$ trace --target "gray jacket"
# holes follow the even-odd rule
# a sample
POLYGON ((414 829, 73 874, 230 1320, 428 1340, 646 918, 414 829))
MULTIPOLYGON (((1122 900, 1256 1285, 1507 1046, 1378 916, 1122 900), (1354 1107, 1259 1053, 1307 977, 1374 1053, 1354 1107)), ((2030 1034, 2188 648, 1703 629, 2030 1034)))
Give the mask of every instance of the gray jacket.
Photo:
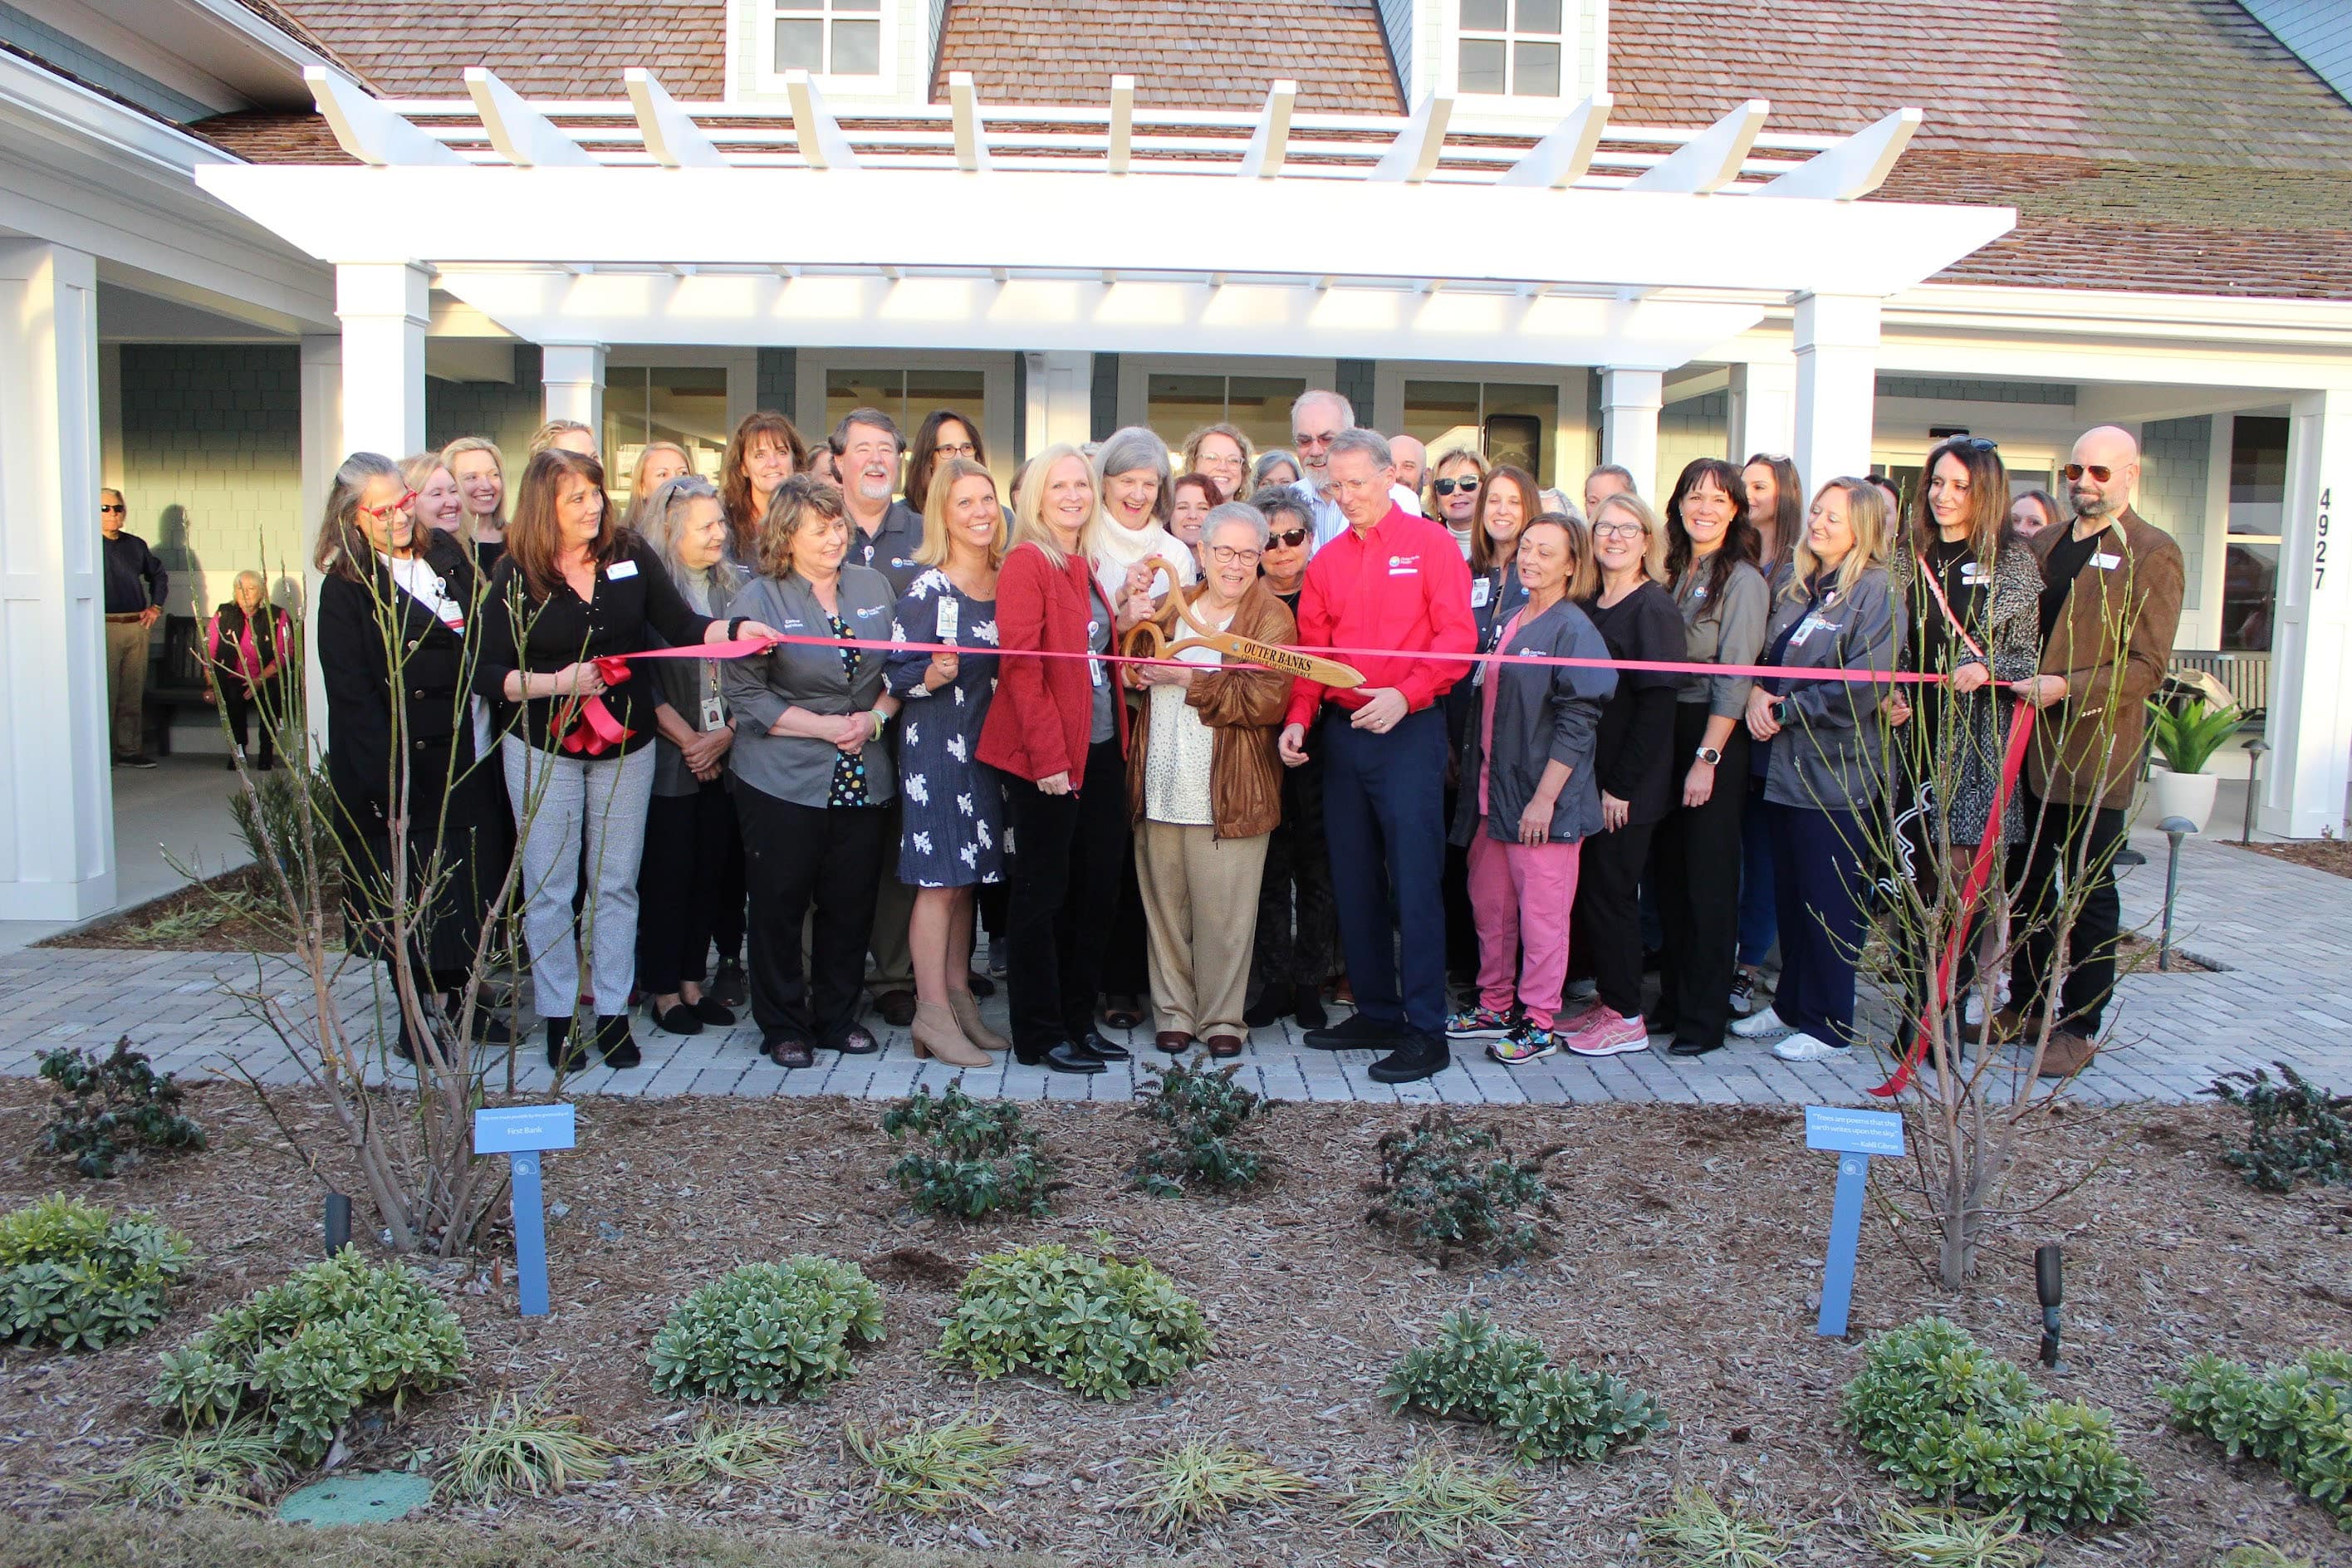
MULTIPOLYGON (((1570 766, 1570 775, 1554 807, 1549 837, 1553 842, 1577 842, 1603 827, 1593 760, 1601 710, 1617 688, 1615 669, 1578 667, 1496 664, 1485 667, 1495 691, 1491 757, 1484 756, 1483 689, 1475 693, 1462 748, 1461 782, 1450 840, 1466 847, 1475 831, 1479 810, 1477 779, 1482 763, 1488 768, 1487 833, 1492 839, 1515 843, 1521 816, 1532 800, 1548 763, 1557 760, 1570 766)), ((1601 659, 1612 658, 1603 638, 1582 610, 1565 599, 1524 623, 1495 650, 1506 654, 1601 659)))
MULTIPOLYGON (((873 708, 883 695, 887 649, 858 649, 853 673, 845 674, 840 648, 818 644, 782 643, 763 655, 728 661, 723 667, 722 691, 738 734, 730 752, 732 771, 740 782, 775 798, 814 808, 826 806, 838 748, 819 738, 772 735, 771 728, 791 706, 827 716, 857 713, 873 708)), ((787 637, 830 637, 831 630, 824 609, 806 580, 795 574, 782 580, 761 576, 736 594, 730 615, 761 621, 787 637)), ((899 637, 894 613, 896 595, 882 573, 860 566, 842 566, 836 601, 855 637, 882 641, 899 637)), ((895 774, 887 744, 877 739, 863 750, 868 794, 874 805, 886 804, 896 793, 895 774)))
MULTIPOLYGON (((1780 689, 1780 732, 1769 742, 1764 796, 1770 804, 1826 812, 1858 812, 1877 796, 1885 772, 1885 727, 1877 711, 1890 688, 1884 683, 1822 679, 1768 680, 1767 687, 1780 689)), ((1791 669, 1847 668, 1889 671, 1896 666, 1900 640, 1885 570, 1874 565, 1863 571, 1846 593, 1831 587, 1818 595, 1776 595, 1765 645, 1769 650, 1791 626, 1797 627, 1778 662, 1791 669)))
MULTIPOLYGON (((1710 564, 1700 561, 1670 587, 1685 622, 1687 661, 1751 666, 1767 642, 1765 635, 1773 594, 1761 572, 1744 562, 1735 563, 1727 577, 1719 603, 1709 604, 1706 584, 1710 564)), ((1753 681, 1748 676, 1684 676, 1677 702, 1706 705, 1711 717, 1742 718, 1753 681)))
MULTIPOLYGON (((723 676, 724 660, 665 658, 645 661, 636 666, 641 676, 650 675, 665 703, 677 712, 688 728, 699 731, 718 727, 703 722, 705 695, 713 693, 723 676)), ((666 798, 693 795, 701 785, 686 765, 682 751, 656 731, 654 795, 666 798)), ((712 571, 708 615, 728 616, 732 598, 747 579, 743 571, 723 559, 712 571)))

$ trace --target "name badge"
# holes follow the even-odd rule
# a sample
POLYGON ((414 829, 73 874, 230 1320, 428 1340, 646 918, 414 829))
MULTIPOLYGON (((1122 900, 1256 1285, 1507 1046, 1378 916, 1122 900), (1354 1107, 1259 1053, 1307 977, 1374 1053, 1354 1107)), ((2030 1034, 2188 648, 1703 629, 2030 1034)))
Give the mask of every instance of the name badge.
POLYGON ((2097 553, 2091 558, 2090 564, 2103 570, 2111 570, 2120 565, 2122 561, 2120 556, 2113 553, 2097 553))
POLYGON ((608 580, 622 580, 634 577, 638 574, 638 568, 634 561, 623 560, 611 563, 606 569, 606 576, 608 580))
POLYGON ((1986 574, 1982 563, 1974 561, 1962 563, 1960 570, 1960 579, 1963 584, 1979 584, 1985 580, 1986 574))
POLYGON ((724 728, 725 721, 723 702, 716 693, 706 693, 702 700, 700 729, 705 731, 713 731, 724 728))
POLYGON ((1474 609, 1486 607, 1491 600, 1493 584, 1491 580, 1482 576, 1474 581, 1471 591, 1470 605, 1474 609))
POLYGON ((960 602, 952 597, 943 597, 938 604, 936 611, 936 640, 950 645, 956 644, 960 628, 960 602))
MULTIPOLYGON (((1097 658, 1089 660, 1089 668, 1094 686, 1099 689, 1107 684, 1107 670, 1104 663, 1097 658)), ((1090 618, 1087 624, 1087 635, 1089 649, 1100 630, 1099 623, 1090 618)))

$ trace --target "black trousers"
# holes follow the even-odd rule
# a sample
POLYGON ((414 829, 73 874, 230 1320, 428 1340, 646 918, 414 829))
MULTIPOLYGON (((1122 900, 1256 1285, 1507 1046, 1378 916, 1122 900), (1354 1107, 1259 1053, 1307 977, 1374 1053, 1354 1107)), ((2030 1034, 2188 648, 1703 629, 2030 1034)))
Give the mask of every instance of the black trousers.
POLYGON ((248 742, 248 733, 260 696, 240 678, 223 676, 215 680, 217 696, 237 749, 254 759, 258 769, 267 770, 274 763, 273 724, 283 716, 266 707, 259 714, 257 752, 248 742))
POLYGON ((1332 973, 1337 956, 1336 911, 1323 818, 1321 762, 1318 757, 1299 767, 1284 769, 1281 783, 1281 819, 1269 836, 1257 909, 1253 965, 1260 984, 1286 984, 1320 989, 1332 973))
POLYGON ((2024 800, 2030 851, 2016 916, 2022 936, 2011 970, 2011 1005, 2031 1017, 2044 1010, 2060 936, 2064 934, 2070 967, 2060 988, 2060 1011, 2054 1029, 2095 1038, 2115 986, 2121 912, 2113 870, 2113 857, 2126 838, 2125 809, 2045 803, 2028 791, 2024 800), (2079 873, 2084 880, 2079 898, 2070 897, 2069 884, 2079 873), (2068 901, 2074 905, 2071 922, 2060 919, 2068 901))
POLYGON ((735 926, 734 942, 720 942, 720 952, 730 956, 740 949, 744 855, 732 797, 724 778, 699 784, 693 794, 677 796, 656 795, 650 800, 640 873, 637 936, 638 989, 649 995, 675 994, 682 983, 702 984, 715 928, 723 917, 735 926))
POLYGON ((1090 1030, 1123 870, 1131 861, 1124 762, 1116 738, 1091 746, 1079 792, 1049 796, 1029 781, 1008 775, 1005 787, 1013 843, 1008 904, 1009 960, 1007 975, 1013 1040, 1019 1051, 1034 1056, 1065 1040, 1083 1040, 1090 1030))
MULTIPOLYGON (((1664 939, 1657 1022, 1671 1026, 1675 1038, 1712 1047, 1721 1043, 1729 1020, 1728 991, 1736 963, 1742 857, 1741 839, 1748 790, 1748 739, 1744 729, 1736 725, 1724 745, 1709 801, 1698 807, 1675 806, 1656 828, 1654 842, 1655 885, 1664 939)), ((1677 795, 1691 760, 1703 739, 1709 713, 1705 703, 1676 703, 1672 771, 1677 795)))
POLYGON ((1643 954, 1639 888, 1654 837, 1654 825, 1630 823, 1617 830, 1592 834, 1582 840, 1575 900, 1571 912, 1570 951, 1575 962, 1595 981, 1599 1002, 1628 1018, 1639 1016, 1642 998, 1643 954))
POLYGON ((878 806, 826 808, 804 806, 769 795, 738 779, 734 798, 745 852, 745 878, 749 892, 749 988, 752 1012, 766 1044, 791 1038, 835 1048, 856 1022, 877 888, 884 866, 886 810, 878 806), (814 918, 808 973, 803 973, 801 947, 803 922, 813 908, 814 918))

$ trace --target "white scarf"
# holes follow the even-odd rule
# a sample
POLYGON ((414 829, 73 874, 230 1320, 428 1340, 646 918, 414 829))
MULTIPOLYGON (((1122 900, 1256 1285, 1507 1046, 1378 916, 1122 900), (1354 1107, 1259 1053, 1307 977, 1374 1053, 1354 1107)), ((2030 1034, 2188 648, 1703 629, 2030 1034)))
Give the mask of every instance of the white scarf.
MULTIPOLYGON (((1085 549, 1107 599, 1117 608, 1129 568, 1153 554, 1175 563, 1181 581, 1189 585, 1196 580, 1199 573, 1191 550, 1157 521, 1139 530, 1127 529, 1105 511, 1098 511, 1085 549)), ((1150 596, 1162 598, 1169 590, 1166 574, 1155 574, 1150 596)))

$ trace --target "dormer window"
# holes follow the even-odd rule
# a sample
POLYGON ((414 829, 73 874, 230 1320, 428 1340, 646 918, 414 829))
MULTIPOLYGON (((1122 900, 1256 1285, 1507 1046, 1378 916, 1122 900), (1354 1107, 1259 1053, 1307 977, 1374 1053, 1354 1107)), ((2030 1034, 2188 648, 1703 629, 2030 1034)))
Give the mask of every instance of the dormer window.
POLYGON ((1458 0, 1457 88, 1460 92, 1531 98, 1555 98, 1561 94, 1563 76, 1563 0, 1458 0))
POLYGON ((773 0, 772 70, 779 74, 796 68, 826 78, 878 78, 883 74, 882 0, 773 0))

